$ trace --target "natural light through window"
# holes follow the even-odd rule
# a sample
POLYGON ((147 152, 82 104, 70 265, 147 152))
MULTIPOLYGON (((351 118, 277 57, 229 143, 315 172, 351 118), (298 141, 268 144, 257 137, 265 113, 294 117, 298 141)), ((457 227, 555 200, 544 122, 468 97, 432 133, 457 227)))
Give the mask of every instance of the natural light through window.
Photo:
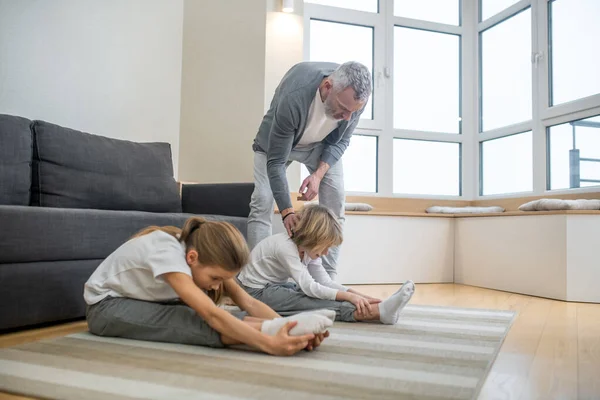
POLYGON ((453 25, 459 25, 460 21, 460 11, 459 0, 394 0, 394 16, 423 20, 453 25))
POLYGON ((459 59, 460 55, 459 46, 459 36, 401 27, 394 27, 394 128, 398 129, 441 132, 459 134, 460 122, 459 106, 460 94, 459 59))
MULTIPOLYGON (((375 193, 377 190, 377 146, 378 142, 376 136, 371 136, 355 134, 351 138, 350 143, 342 158, 344 174, 344 181, 345 191, 350 192, 375 193)), ((303 164, 301 170, 301 179, 303 180, 310 174, 303 164)))
POLYGON ((393 152, 394 165, 393 170, 393 189, 395 194, 412 194, 460 196, 460 144, 456 143, 424 141, 420 140, 394 139, 393 152))
POLYGON ((487 19, 492 16, 518 2, 520 0, 480 0, 481 19, 482 21, 487 19))
POLYGON ((595 186, 600 186, 600 116, 594 117, 554 126, 548 128, 550 175, 550 190, 595 186))
POLYGON ((485 31, 481 35, 481 89, 482 93, 481 102, 481 130, 486 131, 517 123, 531 120, 532 112, 531 42, 531 13, 528 9, 485 31))
MULTIPOLYGON (((373 28, 369 27, 347 24, 316 20, 312 19, 310 23, 310 55, 309 59, 312 61, 324 61, 333 62, 341 64, 347 61, 357 61, 363 64, 372 72, 373 70, 373 28)), ((361 117, 363 119, 372 119, 373 115, 372 105, 373 96, 371 96, 361 117)))
POLYGON ((551 42, 549 48, 551 55, 551 88, 552 104, 558 104, 600 93, 600 0, 557 0, 549 2, 550 33, 551 42))
POLYGON ((483 187, 482 194, 486 195, 523 192, 531 191, 533 186, 532 141, 532 136, 530 131, 522 133, 483 142, 481 148, 483 187))

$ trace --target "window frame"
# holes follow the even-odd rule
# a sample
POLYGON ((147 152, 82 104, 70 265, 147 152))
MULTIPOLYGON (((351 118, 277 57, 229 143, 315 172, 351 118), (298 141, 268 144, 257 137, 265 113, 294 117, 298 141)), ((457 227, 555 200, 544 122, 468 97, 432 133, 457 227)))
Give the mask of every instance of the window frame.
POLYGON ((600 187, 550 190, 549 177, 547 129, 551 126, 600 114, 600 93, 573 101, 550 106, 550 97, 549 18, 549 2, 566 0, 521 0, 485 20, 480 21, 480 0, 463 0, 459 1, 461 26, 457 26, 393 16, 394 0, 379 0, 379 12, 375 13, 304 3, 304 59, 308 59, 310 42, 310 20, 314 19, 373 27, 374 41, 373 67, 374 83, 373 120, 359 122, 356 133, 378 136, 377 167, 377 193, 346 193, 380 197, 455 199, 471 200, 520 197, 530 195, 599 192, 600 187), (459 134, 394 129, 393 122, 394 45, 393 40, 395 26, 459 35, 460 63, 460 99, 461 129, 459 134), (481 59, 480 42, 480 33, 531 7, 531 26, 532 120, 487 131, 480 132, 481 59), (394 138, 450 142, 460 143, 461 153, 461 196, 440 196, 393 194, 393 142, 394 138), (482 163, 480 149, 482 142, 524 132, 532 130, 533 190, 529 192, 486 195, 481 195, 482 163))
MULTIPOLYGON (((550 77, 551 61, 549 54, 549 9, 551 0, 520 0, 497 14, 477 23, 475 39, 477 43, 475 48, 478 65, 476 70, 477 96, 481 94, 481 60, 480 33, 506 20, 530 7, 531 11, 532 47, 531 61, 532 85, 532 120, 479 133, 481 111, 479 101, 475 104, 474 113, 477 117, 477 139, 478 148, 485 141, 508 136, 532 130, 533 189, 529 192, 482 195, 482 161, 479 151, 476 155, 477 190, 473 199, 495 199, 519 197, 530 195, 541 196, 551 194, 584 193, 600 191, 600 187, 550 190, 550 178, 548 131, 549 127, 563 123, 595 116, 600 114, 600 94, 590 96, 554 106, 550 105, 551 75, 550 77)), ((471 2, 477 9, 475 14, 480 15, 481 0, 462 0, 471 2)))
MULTIPOLYGON (((350 195, 362 195, 378 197, 431 198, 463 199, 471 194, 464 182, 471 179, 472 173, 467 171, 466 165, 471 165, 464 160, 472 157, 473 150, 464 143, 473 135, 466 132, 464 116, 461 121, 459 133, 450 133, 394 129, 393 124, 393 74, 394 28, 398 26, 459 36, 459 111, 461 118, 465 108, 465 77, 468 72, 465 68, 465 42, 462 11, 460 15, 461 26, 457 26, 394 16, 394 0, 379 0, 379 13, 373 13, 308 3, 304 3, 304 59, 308 61, 310 53, 310 23, 311 19, 372 27, 374 32, 373 79, 374 92, 373 99, 373 120, 360 120, 356 130, 357 134, 377 136, 377 193, 345 192, 350 195), (393 140, 396 138, 458 143, 461 155, 460 166, 460 196, 437 196, 414 194, 393 194, 393 140)), ((468 0, 460 0, 458 4, 461 12, 463 8, 462 3, 468 0)))

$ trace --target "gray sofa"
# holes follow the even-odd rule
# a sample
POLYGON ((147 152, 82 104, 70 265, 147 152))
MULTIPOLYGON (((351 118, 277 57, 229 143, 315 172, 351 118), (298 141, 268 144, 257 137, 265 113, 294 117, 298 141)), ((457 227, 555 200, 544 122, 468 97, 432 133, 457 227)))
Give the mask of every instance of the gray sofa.
POLYGON ((0 114, 0 332, 83 318, 85 314, 82 286, 100 262, 138 230, 150 225, 182 225, 190 215, 203 215, 210 219, 226 220, 232 223, 245 235, 253 184, 197 184, 181 186, 174 180, 170 145, 166 143, 138 143, 108 138, 77 131, 42 121, 34 121, 14 116, 0 114))

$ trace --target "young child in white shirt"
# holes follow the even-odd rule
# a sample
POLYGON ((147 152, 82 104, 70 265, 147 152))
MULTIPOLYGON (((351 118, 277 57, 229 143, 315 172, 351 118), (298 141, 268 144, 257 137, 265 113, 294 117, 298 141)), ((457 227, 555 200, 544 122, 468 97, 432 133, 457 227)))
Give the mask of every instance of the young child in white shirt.
POLYGON ((332 325, 333 317, 330 311, 307 313, 290 318, 282 318, 265 304, 250 297, 238 284, 234 278, 248 261, 249 252, 244 236, 232 225, 226 222, 208 221, 196 216, 187 220, 182 230, 174 227, 150 227, 140 232, 117 249, 103 261, 85 284, 84 297, 87 304, 87 318, 90 331, 95 335, 219 347, 238 344, 245 344, 273 355, 291 355, 302 349, 313 350, 328 335, 327 328, 332 325), (233 315, 217 305, 224 291, 244 312, 233 315))
POLYGON ((414 283, 409 280, 394 294, 384 301, 367 296, 332 281, 321 263, 321 256, 326 255, 330 247, 339 246, 343 240, 341 227, 334 214, 324 206, 312 205, 304 208, 299 215, 299 220, 291 238, 287 233, 276 234, 264 239, 251 251, 249 264, 237 275, 241 285, 252 297, 266 304, 282 315, 292 315, 306 310, 327 309, 336 311, 336 320, 350 322, 376 320, 386 324, 396 324, 399 318, 401 311, 410 300, 415 290, 414 283))

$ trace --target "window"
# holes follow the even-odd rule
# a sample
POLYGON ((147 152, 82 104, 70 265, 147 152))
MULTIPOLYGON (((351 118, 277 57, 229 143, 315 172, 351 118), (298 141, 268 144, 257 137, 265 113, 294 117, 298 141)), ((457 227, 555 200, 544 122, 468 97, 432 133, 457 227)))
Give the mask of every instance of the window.
MULTIPOLYGON (((354 134, 351 139, 349 145, 342 158, 344 173, 344 181, 345 191, 350 192, 377 193, 377 157, 378 137, 372 136, 354 134)), ((301 177, 303 181, 310 173, 303 164, 301 170, 301 177)))
POLYGON ((402 27, 394 27, 394 128, 398 129, 452 133, 460 133, 460 91, 459 36, 402 27))
POLYGON ((531 191, 533 186, 532 141, 532 132, 527 132, 482 142, 481 146, 482 178, 482 189, 480 194, 485 195, 524 192, 531 191))
POLYGON ((394 15, 396 16, 415 19, 454 25, 460 25, 460 11, 459 0, 394 0, 394 15))
POLYGON ((378 12, 378 0, 305 0, 306 3, 310 3, 327 6, 338 7, 355 10, 376 13, 378 12))
POLYGON ((460 195, 460 144, 456 143, 401 139, 394 139, 393 150, 393 192, 399 194, 448 195, 455 196, 460 195))
POLYGON ((532 116, 531 37, 531 13, 528 9, 496 25, 481 33, 481 112, 480 131, 486 131, 529 120, 532 116))
POLYGON ((480 0, 480 16, 481 14, 480 20, 482 21, 500 12, 514 4, 520 0, 480 0))
MULTIPOLYGON (((347 61, 357 61, 363 64, 372 72, 373 70, 373 28, 364 26, 339 23, 312 19, 310 22, 310 54, 309 59, 312 61, 326 61, 339 63, 343 63, 347 61)), ((373 96, 370 96, 369 101, 361 116, 362 119, 373 119, 373 96)))
POLYGON ((548 162, 550 169, 548 190, 574 188, 600 185, 600 116, 566 123, 548 128, 548 162))
POLYGON ((550 104, 558 104, 600 93, 600 54, 598 40, 600 36, 600 0, 556 0, 548 2, 549 12, 549 41, 551 92, 550 104))

